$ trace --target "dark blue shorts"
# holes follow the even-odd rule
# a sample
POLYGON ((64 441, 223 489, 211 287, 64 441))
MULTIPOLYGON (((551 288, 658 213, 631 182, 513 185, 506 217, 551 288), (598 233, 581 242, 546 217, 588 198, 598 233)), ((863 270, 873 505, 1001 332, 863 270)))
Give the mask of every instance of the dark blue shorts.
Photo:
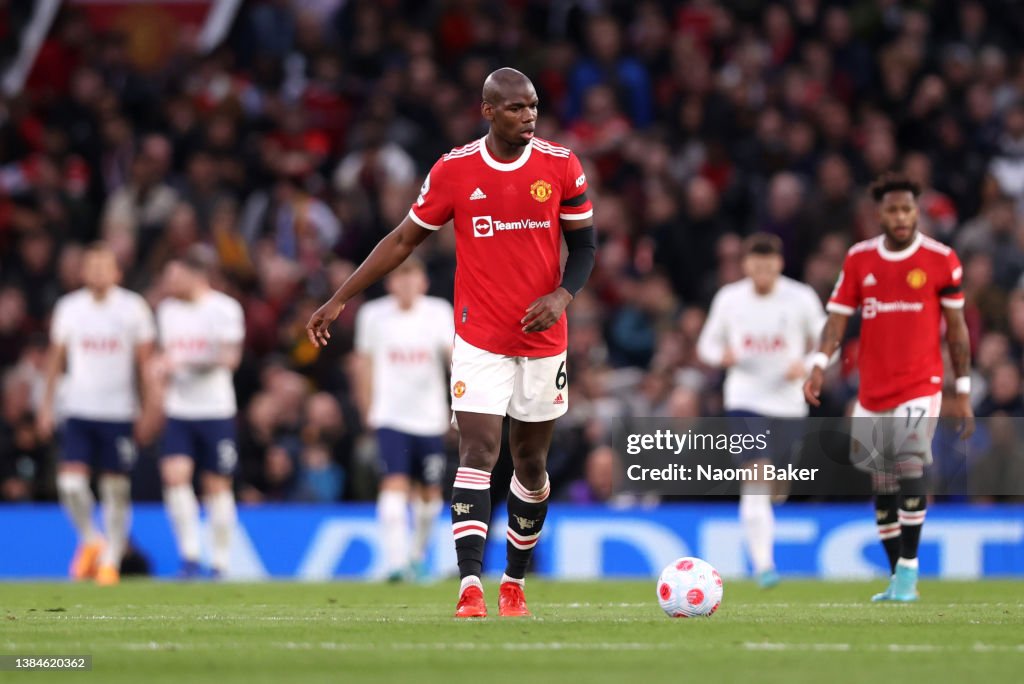
POLYGON ((445 466, 445 455, 441 436, 419 436, 387 428, 381 428, 376 431, 378 442, 382 475, 404 474, 427 485, 440 485, 444 474, 445 466))
POLYGON ((86 464, 95 471, 129 474, 137 461, 137 450, 133 435, 133 423, 129 421, 103 421, 73 418, 68 418, 64 424, 62 436, 62 460, 69 462, 78 462, 86 464))
POLYGON ((233 476, 237 467, 238 455, 236 440, 236 423, 234 418, 189 420, 168 418, 162 441, 162 455, 166 457, 174 455, 185 455, 191 457, 198 469, 227 477, 233 476))
POLYGON ((775 466, 784 466, 797 462, 806 427, 804 418, 786 418, 770 417, 747 410, 730 410, 726 412, 732 434, 757 435, 764 434, 768 449, 752 449, 733 455, 734 462, 741 465, 754 460, 765 459, 775 466))

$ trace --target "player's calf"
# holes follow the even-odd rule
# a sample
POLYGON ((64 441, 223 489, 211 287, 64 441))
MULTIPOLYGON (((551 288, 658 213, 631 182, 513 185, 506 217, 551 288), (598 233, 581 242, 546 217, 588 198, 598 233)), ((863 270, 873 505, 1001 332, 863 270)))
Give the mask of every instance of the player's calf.
POLYGON ((490 496, 490 472, 466 467, 460 467, 456 474, 452 495, 451 514, 453 534, 461 577, 465 579, 469 577, 479 578, 482 572, 482 561, 491 511, 490 496))
POLYGON ((542 486, 535 490, 529 490, 521 482, 517 474, 512 477, 507 505, 508 513, 507 542, 506 546, 507 562, 504 581, 508 579, 520 580, 524 578, 533 550, 539 539, 546 516, 550 491, 549 480, 545 472, 542 486))

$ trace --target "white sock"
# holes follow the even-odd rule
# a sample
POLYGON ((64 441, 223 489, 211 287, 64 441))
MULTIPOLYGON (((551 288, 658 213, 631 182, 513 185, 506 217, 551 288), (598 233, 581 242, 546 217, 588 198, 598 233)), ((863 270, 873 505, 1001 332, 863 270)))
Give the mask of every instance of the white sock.
POLYGON ((101 477, 99 484, 107 543, 102 555, 100 564, 104 566, 112 566, 119 569, 126 547, 131 520, 130 481, 127 476, 107 474, 101 477))
POLYGON ((400 490, 387 489, 380 492, 377 503, 377 515, 385 557, 386 570, 388 574, 404 570, 410 561, 410 535, 408 519, 408 494, 400 490))
POLYGON ((459 595, 469 586, 475 586, 483 590, 482 584, 480 578, 474 575, 471 575, 461 579, 459 595))
POLYGON ((755 574, 774 568, 773 550, 774 536, 774 516, 769 493, 741 493, 740 497, 739 512, 750 558, 755 574))
POLYGON ((916 570, 919 566, 918 558, 909 559, 900 557, 897 562, 897 566, 905 567, 916 570))
POLYGON ((67 513, 76 531, 79 543, 88 543, 95 540, 100 536, 93 521, 93 515, 96 502, 87 476, 77 472, 60 472, 56 479, 59 501, 67 513))
POLYGON ((200 557, 200 529, 199 506, 195 493, 191 484, 180 484, 166 487, 163 492, 166 511, 171 521, 181 558, 187 562, 198 562, 200 557))
POLYGON ((507 583, 509 582, 517 584, 521 586, 525 586, 525 578, 513 578, 503 573, 501 580, 501 584, 507 583))
POLYGON ((227 490, 205 497, 204 502, 207 508, 208 518, 211 530, 212 543, 211 548, 211 566, 223 575, 227 573, 230 563, 231 542, 237 519, 236 505, 233 492, 227 490))
POLYGON ((433 499, 426 501, 418 498, 413 501, 412 507, 413 513, 413 530, 412 559, 420 563, 424 560, 436 521, 442 507, 441 499, 433 499))

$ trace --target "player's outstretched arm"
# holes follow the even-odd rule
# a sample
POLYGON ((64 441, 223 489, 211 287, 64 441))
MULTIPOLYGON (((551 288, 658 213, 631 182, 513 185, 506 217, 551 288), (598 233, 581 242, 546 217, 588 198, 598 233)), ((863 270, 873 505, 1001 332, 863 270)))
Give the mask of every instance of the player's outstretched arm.
POLYGON ((311 317, 306 327, 310 342, 317 347, 324 347, 330 338, 329 327, 340 314, 349 300, 388 274, 400 264, 433 232, 420 226, 407 216, 394 230, 382 239, 359 267, 311 317))
POLYGON ((946 339, 956 379, 956 399, 953 410, 956 418, 960 419, 960 434, 962 439, 967 440, 975 431, 975 423, 973 411, 970 401, 970 350, 969 333, 962 309, 943 306, 943 311, 946 324, 946 339))
POLYGON ((567 247, 568 253, 561 283, 554 291, 537 299, 528 306, 521 322, 525 333, 540 332, 546 330, 559 321, 567 306, 587 281, 595 263, 596 245, 596 237, 592 217, 580 220, 562 220, 561 224, 567 247))
POLYGON ((815 355, 810 374, 803 388, 805 400, 812 406, 820 406, 820 396, 824 378, 824 369, 828 364, 829 360, 838 348, 845 334, 849 316, 844 314, 830 312, 823 328, 818 351, 815 355))

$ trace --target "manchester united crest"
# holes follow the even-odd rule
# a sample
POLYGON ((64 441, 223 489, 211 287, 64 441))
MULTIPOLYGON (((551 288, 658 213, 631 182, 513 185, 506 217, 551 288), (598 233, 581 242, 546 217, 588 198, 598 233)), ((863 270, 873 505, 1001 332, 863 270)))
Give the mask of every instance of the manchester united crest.
POLYGON ((460 398, 464 395, 466 390, 466 384, 462 381, 457 381, 453 387, 453 393, 456 398, 460 398))
POLYGON ((915 268, 907 274, 907 283, 914 289, 920 289, 927 283, 927 275, 925 271, 919 268, 915 268))
POLYGON ((535 200, 542 203, 547 201, 552 196, 552 188, 551 184, 543 180, 537 180, 530 186, 530 194, 535 200))

